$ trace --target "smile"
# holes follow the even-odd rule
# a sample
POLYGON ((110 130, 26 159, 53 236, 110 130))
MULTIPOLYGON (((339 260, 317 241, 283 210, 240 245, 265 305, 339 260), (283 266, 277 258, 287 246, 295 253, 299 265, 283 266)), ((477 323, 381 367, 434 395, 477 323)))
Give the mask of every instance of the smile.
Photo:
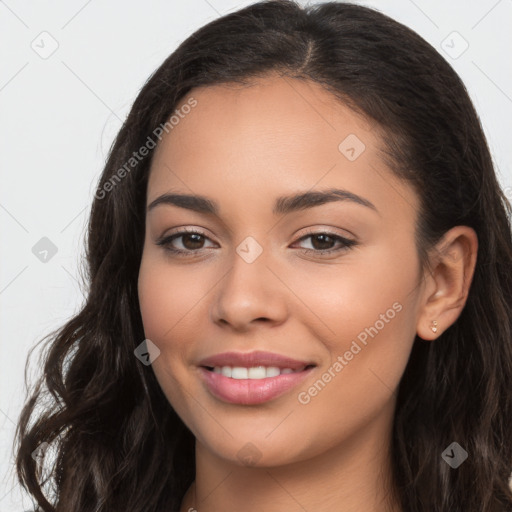
POLYGON ((208 392, 217 398, 225 402, 244 405, 260 404, 276 398, 291 390, 305 380, 314 369, 315 365, 309 365, 295 370, 289 368, 267 367, 262 366, 246 368, 225 366, 221 367, 200 367, 200 376, 208 392))

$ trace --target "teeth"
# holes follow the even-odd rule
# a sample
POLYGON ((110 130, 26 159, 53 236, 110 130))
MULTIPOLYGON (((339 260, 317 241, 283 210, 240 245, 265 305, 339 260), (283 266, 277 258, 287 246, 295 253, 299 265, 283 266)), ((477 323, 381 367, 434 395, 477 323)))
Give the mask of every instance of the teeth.
POLYGON ((288 374, 302 371, 305 367, 295 370, 288 368, 281 369, 277 367, 268 367, 260 366, 248 368, 242 367, 233 367, 227 366, 219 367, 217 366, 212 370, 216 373, 235 379, 260 379, 277 376, 281 374, 288 374))

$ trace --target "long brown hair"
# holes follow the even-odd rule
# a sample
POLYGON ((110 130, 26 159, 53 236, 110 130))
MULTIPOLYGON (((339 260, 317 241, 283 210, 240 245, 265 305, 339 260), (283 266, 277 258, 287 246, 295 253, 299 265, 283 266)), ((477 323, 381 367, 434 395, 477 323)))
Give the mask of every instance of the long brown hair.
POLYGON ((194 87, 233 82, 244 83, 270 72, 320 83, 343 103, 373 120, 383 134, 392 171, 416 189, 421 205, 416 235, 419 260, 426 265, 428 250, 454 225, 470 225, 479 237, 478 261, 467 302, 458 320, 434 342, 427 343, 417 338, 398 390, 392 445, 393 481, 397 498, 406 512, 471 512, 512 511, 512 495, 508 481, 512 471, 512 258, 511 207, 499 185, 480 122, 461 79, 435 49, 410 29, 373 9, 352 4, 331 2, 303 7, 289 0, 259 2, 206 24, 185 40, 163 63, 143 86, 111 149, 95 195, 87 232, 86 300, 79 313, 46 338, 42 375, 27 397, 16 432, 16 467, 19 480, 45 512, 157 512, 179 510, 181 498, 195 477, 194 438, 166 399, 151 368, 134 357, 134 349, 145 339, 136 290, 144 238, 146 186, 153 151, 128 169, 125 164, 172 115, 179 101, 194 87), (470 455, 461 466, 453 470, 440 455, 453 442, 459 443, 470 455), (44 480, 33 452, 42 446, 55 454, 55 465, 44 480))

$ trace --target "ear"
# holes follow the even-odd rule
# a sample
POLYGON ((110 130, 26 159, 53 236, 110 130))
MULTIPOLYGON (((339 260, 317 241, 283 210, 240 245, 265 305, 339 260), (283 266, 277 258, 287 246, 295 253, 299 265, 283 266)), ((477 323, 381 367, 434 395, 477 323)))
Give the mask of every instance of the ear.
POLYGON ((473 276, 477 258, 478 244, 478 238, 475 231, 467 226, 456 226, 445 233, 441 240, 432 251, 430 258, 430 268, 425 270, 423 291, 416 329, 419 337, 425 340, 434 340, 455 322, 465 306, 473 276), (432 329, 434 319, 437 323, 437 329, 435 333, 432 329))

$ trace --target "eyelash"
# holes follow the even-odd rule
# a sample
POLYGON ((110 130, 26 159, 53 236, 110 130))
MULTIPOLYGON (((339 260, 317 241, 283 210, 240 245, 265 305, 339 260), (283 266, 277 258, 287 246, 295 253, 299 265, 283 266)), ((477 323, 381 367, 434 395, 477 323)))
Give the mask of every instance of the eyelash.
MULTIPOLYGON (((359 244, 358 242, 340 236, 333 233, 321 231, 309 231, 296 241, 299 242, 315 235, 327 235, 335 241, 341 242, 342 246, 335 249, 315 250, 317 249, 300 249, 305 254, 313 253, 316 255, 320 255, 336 253, 343 251, 346 251, 359 244)), ((205 238, 210 239, 200 231, 186 228, 181 231, 173 234, 169 236, 163 237, 156 241, 156 245, 163 246, 165 250, 179 257, 186 257, 194 253, 198 253, 205 249, 189 250, 176 249, 170 245, 173 240, 188 234, 195 234, 200 235, 205 238)))

